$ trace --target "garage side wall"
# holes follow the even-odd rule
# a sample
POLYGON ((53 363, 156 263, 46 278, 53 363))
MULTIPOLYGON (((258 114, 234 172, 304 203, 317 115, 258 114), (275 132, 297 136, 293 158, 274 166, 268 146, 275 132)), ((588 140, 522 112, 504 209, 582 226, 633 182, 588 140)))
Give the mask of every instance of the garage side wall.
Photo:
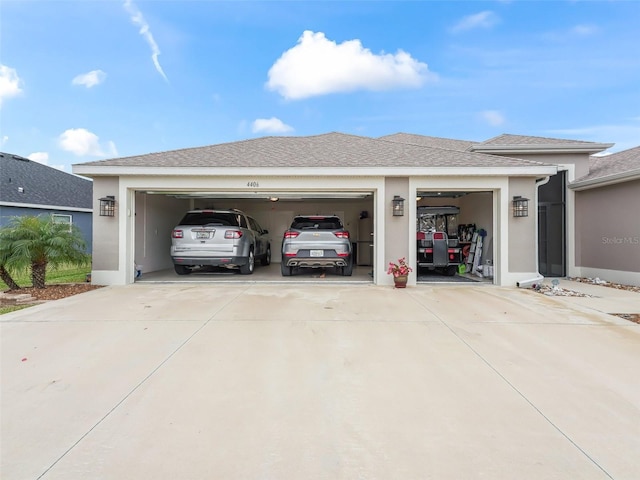
POLYGON ((149 195, 138 192, 135 196, 135 256, 134 261, 141 269, 142 273, 172 268, 173 266, 170 255, 171 237, 172 229, 178 224, 182 217, 189 208, 188 200, 174 198, 161 195, 149 195))
POLYGON ((577 263, 583 276, 598 277, 610 281, 640 285, 640 223, 638 215, 640 211, 640 180, 575 192, 576 203, 577 263))
POLYGON ((493 230, 494 221, 493 216, 493 192, 476 192, 461 198, 459 204, 461 210, 459 224, 467 224, 471 223, 475 224, 477 229, 483 229, 488 233, 483 240, 482 254, 481 258, 484 265, 488 259, 493 263, 493 248, 495 232, 493 230))
POLYGON ((123 213, 120 206, 124 204, 123 199, 118 198, 118 193, 119 181, 118 177, 99 177, 94 180, 93 191, 93 249, 92 282, 100 284, 102 276, 101 272, 118 270, 119 260, 119 218, 123 213), (115 217, 104 217, 99 215, 100 209, 100 205, 99 198, 114 194, 116 202, 115 217))

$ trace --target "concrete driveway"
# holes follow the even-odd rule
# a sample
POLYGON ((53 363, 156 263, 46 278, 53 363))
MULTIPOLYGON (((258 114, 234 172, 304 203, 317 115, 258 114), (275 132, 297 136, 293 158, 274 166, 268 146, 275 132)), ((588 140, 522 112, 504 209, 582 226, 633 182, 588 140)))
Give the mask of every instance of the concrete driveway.
POLYGON ((531 291, 487 285, 433 285, 401 289, 370 285, 277 285, 137 284, 124 287, 109 287, 1 316, 1 479, 19 479, 329 479, 573 479, 639 479, 640 468, 640 325, 606 313, 640 313, 640 294, 590 286, 602 296, 591 298, 548 297, 531 291))

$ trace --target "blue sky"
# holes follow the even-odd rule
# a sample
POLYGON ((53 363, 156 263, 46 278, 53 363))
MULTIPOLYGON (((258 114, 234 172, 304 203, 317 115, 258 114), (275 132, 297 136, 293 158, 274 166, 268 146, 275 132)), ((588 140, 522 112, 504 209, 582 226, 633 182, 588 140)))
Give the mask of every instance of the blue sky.
POLYGON ((71 165, 101 159, 207 145, 272 135, 307 136, 335 131, 373 137, 402 132, 479 141, 507 133, 616 143, 611 152, 640 145, 640 7, 639 1, 409 1, 272 1, 268 2, 137 0, 58 1, 0 0, 0 149, 71 172, 71 165))

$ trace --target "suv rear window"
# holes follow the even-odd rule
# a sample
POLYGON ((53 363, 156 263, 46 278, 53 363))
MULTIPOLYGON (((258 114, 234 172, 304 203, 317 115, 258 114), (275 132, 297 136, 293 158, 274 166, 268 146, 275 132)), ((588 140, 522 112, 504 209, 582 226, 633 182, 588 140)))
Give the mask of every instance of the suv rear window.
POLYGON ((186 225, 199 226, 213 224, 211 225, 232 226, 239 226, 239 215, 233 213, 217 212, 190 212, 185 215, 185 217, 181 220, 180 225, 186 225))
POLYGON ((295 217, 291 227, 293 229, 297 229, 301 230, 308 229, 342 229, 342 224, 339 218, 335 217, 295 217))

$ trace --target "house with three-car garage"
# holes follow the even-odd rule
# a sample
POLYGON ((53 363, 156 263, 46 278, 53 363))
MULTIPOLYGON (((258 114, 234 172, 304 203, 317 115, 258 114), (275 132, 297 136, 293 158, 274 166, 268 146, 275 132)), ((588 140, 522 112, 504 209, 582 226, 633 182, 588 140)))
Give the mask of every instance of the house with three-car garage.
MULTIPOLYGON (((334 276, 341 281, 392 285, 393 279, 387 272, 388 264, 404 257, 412 268, 407 285, 458 279, 508 286, 531 282, 542 277, 579 275, 576 251, 575 193, 570 187, 575 180, 588 174, 593 157, 613 144, 505 134, 482 142, 440 138, 402 133, 375 138, 333 132, 311 136, 276 136, 76 164, 72 172, 93 179, 93 283, 119 285, 156 278, 184 281, 186 277, 175 275, 170 254, 172 231, 187 211, 202 209, 236 209, 249 214, 269 233, 273 266, 256 268, 250 281, 283 281, 279 267, 283 235, 296 215, 334 215, 340 217, 352 241, 353 276, 334 276)), ((226 281, 249 280, 247 276, 208 271, 200 277, 226 281)), ((332 273, 311 271, 299 274, 298 280, 331 281, 332 273)))

